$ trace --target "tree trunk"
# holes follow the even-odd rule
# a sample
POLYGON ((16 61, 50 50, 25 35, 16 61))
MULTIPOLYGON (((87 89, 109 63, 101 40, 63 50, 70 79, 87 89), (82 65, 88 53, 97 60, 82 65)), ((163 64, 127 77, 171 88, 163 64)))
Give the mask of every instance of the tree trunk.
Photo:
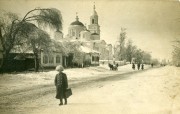
POLYGON ((0 65, 1 65, 0 68, 0 74, 3 73, 4 73, 5 68, 5 64, 4 60, 5 62, 5 57, 3 53, 3 56, 2 61, 0 65))
POLYGON ((35 72, 38 72, 39 70, 39 62, 38 53, 34 53, 34 57, 35 67, 35 72))
POLYGON ((3 56, 0 68, 0 73, 8 72, 7 71, 7 62, 6 64, 9 54, 10 53, 3 53, 3 56))
MULTIPOLYGON (((2 35, 2 31, 0 27, 0 46, 2 46, 2 42, 3 39, 2 35)), ((4 59, 2 57, 2 61, 0 65, 0 73, 4 72, 1 70, 3 70, 2 67, 4 59)), ((3 54, 3 49, 1 50, 0 51, 2 51, 2 56, 3 54)), ((3 48, 4 47, 2 47, 2 48, 3 48)))

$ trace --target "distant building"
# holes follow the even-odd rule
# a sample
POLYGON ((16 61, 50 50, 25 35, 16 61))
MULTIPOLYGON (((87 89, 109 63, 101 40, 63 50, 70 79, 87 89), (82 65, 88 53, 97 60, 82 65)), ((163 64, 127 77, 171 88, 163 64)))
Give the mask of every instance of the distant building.
POLYGON ((107 58, 112 59, 112 46, 111 44, 107 44, 105 41, 100 39, 100 27, 98 23, 98 15, 95 9, 95 5, 94 4, 93 11, 93 12, 91 16, 90 17, 90 25, 88 25, 88 30, 87 28, 83 23, 79 21, 79 18, 76 13, 76 20, 70 24, 69 28, 68 29, 68 33, 66 37, 63 39, 69 39, 71 42, 71 40, 76 41, 81 41, 83 46, 90 48, 92 50, 98 51, 100 54, 100 59, 102 60, 107 59, 105 60, 109 59, 107 58))
POLYGON ((60 40, 63 40, 63 33, 60 31, 55 31, 54 36, 54 40, 58 40, 56 41, 60 40))
MULTIPOLYGON (((75 21, 70 24, 68 28, 68 33, 64 38, 64 34, 59 30, 55 31, 53 40, 54 38, 55 43, 62 45, 65 41, 66 42, 80 43, 81 45, 79 49, 83 54, 83 60, 82 66, 87 65, 99 65, 99 60, 112 60, 112 46, 111 44, 107 44, 104 40, 101 40, 100 35, 100 27, 98 23, 98 15, 95 9, 95 4, 93 8, 93 13, 90 17, 90 25, 88 25, 88 29, 81 21, 80 23, 79 18, 77 14, 76 15, 75 21)), ((74 53, 70 53, 67 55, 64 54, 64 50, 59 48, 60 47, 54 47, 52 51, 53 52, 48 52, 48 53, 43 50, 41 50, 40 54, 39 52, 40 68, 54 67, 61 64, 62 65, 66 67, 70 67, 74 65, 73 60, 74 53)), ((27 69, 34 68, 34 58, 32 50, 29 50, 32 52, 28 53, 23 53, 23 55, 19 52, 13 51, 15 52, 11 52, 11 58, 7 61, 17 63, 12 66, 7 66, 12 68, 10 70, 17 68, 21 70, 22 70, 23 67, 23 70, 27 69), (21 61, 21 64, 17 64, 20 63, 21 61)), ((1 46, 0 44, 0 60, 2 59, 2 55, 1 46)))

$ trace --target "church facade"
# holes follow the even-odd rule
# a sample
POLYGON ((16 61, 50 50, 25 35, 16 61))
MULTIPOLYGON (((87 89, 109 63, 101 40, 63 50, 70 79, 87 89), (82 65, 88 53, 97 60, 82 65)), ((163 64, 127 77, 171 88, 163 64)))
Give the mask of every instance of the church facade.
MULTIPOLYGON (((98 22, 98 15, 96 11, 95 5, 94 4, 92 16, 91 14, 90 18, 90 22, 87 28, 86 25, 85 25, 80 21, 78 16, 76 12, 76 17, 74 22, 70 23, 69 27, 68 28, 68 34, 64 37, 63 38, 63 33, 60 31, 56 31, 54 34, 54 38, 57 42, 59 41, 61 42, 66 41, 75 42, 79 42, 81 43, 82 51, 87 54, 85 55, 90 57, 88 58, 91 58, 91 64, 99 65, 99 60, 112 60, 112 45, 105 42, 105 40, 101 40, 100 35, 100 26, 98 22)), ((43 55, 47 57, 44 57, 42 56, 41 64, 44 66, 49 66, 49 65, 53 66, 57 65, 56 61, 57 57, 56 55, 58 55, 58 58, 61 54, 60 61, 60 63, 58 60, 58 64, 64 64, 62 65, 66 66, 68 61, 63 59, 68 59, 64 57, 63 56, 59 51, 58 54, 54 54, 54 62, 52 60, 53 57, 51 55, 51 61, 52 62, 48 63, 48 57, 47 55, 43 55), (44 60, 45 59, 47 60, 44 60)), ((72 58, 71 56, 70 58, 72 58)))
POLYGON ((82 43, 82 45, 87 47, 93 50, 98 51, 99 51, 100 55, 100 59, 103 60, 112 59, 112 45, 105 42, 105 40, 101 40, 100 35, 100 26, 98 22, 98 13, 96 12, 96 8, 94 4, 93 11, 93 12, 91 16, 90 17, 90 24, 88 25, 88 29, 81 21, 80 23, 79 18, 76 13, 76 20, 70 24, 69 28, 68 29, 68 33, 64 39, 68 39, 72 41, 72 40, 77 41, 83 42, 82 43))

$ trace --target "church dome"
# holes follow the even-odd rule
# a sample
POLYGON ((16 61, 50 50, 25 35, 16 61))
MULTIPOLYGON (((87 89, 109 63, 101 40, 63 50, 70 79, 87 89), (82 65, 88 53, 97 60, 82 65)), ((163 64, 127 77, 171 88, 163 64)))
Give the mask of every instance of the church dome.
POLYGON ((84 24, 83 23, 79 21, 79 19, 77 15, 77 12, 76 14, 76 21, 73 22, 69 25, 77 25, 84 26, 84 24))
POLYGON ((73 22, 69 25, 78 25, 83 26, 85 25, 81 22, 77 20, 73 22))

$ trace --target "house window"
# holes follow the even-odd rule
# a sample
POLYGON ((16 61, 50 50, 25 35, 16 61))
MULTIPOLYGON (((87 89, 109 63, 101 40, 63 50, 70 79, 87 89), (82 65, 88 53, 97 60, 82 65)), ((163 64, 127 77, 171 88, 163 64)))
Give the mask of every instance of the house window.
POLYGON ((60 63, 61 62, 60 57, 58 54, 56 57, 56 63, 60 63))
POLYGON ((92 61, 95 61, 96 57, 94 56, 92 56, 92 61))
POLYGON ((48 57, 49 56, 45 55, 43 57, 43 63, 46 64, 48 63, 48 57))
POLYGON ((54 63, 54 59, 53 56, 50 56, 49 58, 49 62, 50 64, 54 63))
POLYGON ((99 61, 99 57, 97 56, 92 56, 92 61, 98 62, 99 61))
POLYGON ((97 63, 99 61, 99 57, 97 55, 97 63))

